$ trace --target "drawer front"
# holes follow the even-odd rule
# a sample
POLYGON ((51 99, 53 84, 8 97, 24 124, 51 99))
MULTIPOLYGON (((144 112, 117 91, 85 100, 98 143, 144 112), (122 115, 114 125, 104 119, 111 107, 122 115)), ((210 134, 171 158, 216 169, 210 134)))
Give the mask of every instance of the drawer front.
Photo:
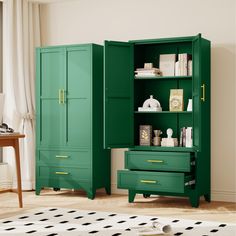
POLYGON ((66 181, 65 180, 77 182, 77 181, 86 180, 86 181, 90 179, 91 173, 90 175, 90 170, 86 168, 80 168, 62 167, 56 167, 50 166, 52 167, 44 166, 39 166, 38 169, 38 177, 41 179, 60 180, 66 181))
POLYGON ((189 181, 190 177, 185 175, 184 173, 155 172, 139 171, 135 171, 121 170, 119 171, 118 172, 118 188, 133 190, 150 191, 165 192, 180 193, 184 193, 185 191, 185 183, 189 181))
POLYGON ((125 154, 125 168, 127 169, 148 170, 171 171, 190 172, 191 170, 191 157, 190 153, 170 152, 157 152, 149 151, 151 152, 145 151, 127 151, 125 154))
POLYGON ((65 166, 73 166, 75 165, 79 167, 87 167, 89 166, 91 162, 91 158, 90 151, 87 150, 83 151, 60 151, 62 150, 56 151, 48 151, 42 150, 44 151, 39 151, 39 156, 38 161, 39 159, 40 164, 44 165, 47 164, 52 165, 50 164, 55 164, 58 166, 64 167, 65 166))

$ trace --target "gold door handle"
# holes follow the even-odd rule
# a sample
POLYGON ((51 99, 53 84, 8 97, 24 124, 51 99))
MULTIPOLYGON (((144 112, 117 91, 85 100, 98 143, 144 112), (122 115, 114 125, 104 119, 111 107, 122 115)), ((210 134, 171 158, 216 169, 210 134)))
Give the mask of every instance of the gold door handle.
POLYGON ((61 93, 62 93, 61 97, 62 95, 62 104, 66 103, 65 102, 65 90, 63 88, 61 93))
POLYGON ((55 172, 56 175, 69 175, 69 173, 67 172, 55 172))
POLYGON ((69 156, 57 155, 54 157, 61 159, 65 159, 69 158, 69 156))
POLYGON ((158 182, 154 180, 140 180, 141 183, 144 183, 155 184, 158 182))
POLYGON ((164 161, 162 160, 147 160, 147 162, 152 163, 164 163, 164 161))
POLYGON ((60 105, 62 103, 61 96, 61 91, 63 90, 59 89, 58 92, 58 96, 59 100, 58 101, 60 105))
POLYGON ((202 84, 201 89, 202 87, 202 94, 201 101, 205 102, 205 84, 202 84))
POLYGON ((59 89, 58 94, 59 92, 59 104, 64 104, 65 102, 65 90, 63 89, 59 89))

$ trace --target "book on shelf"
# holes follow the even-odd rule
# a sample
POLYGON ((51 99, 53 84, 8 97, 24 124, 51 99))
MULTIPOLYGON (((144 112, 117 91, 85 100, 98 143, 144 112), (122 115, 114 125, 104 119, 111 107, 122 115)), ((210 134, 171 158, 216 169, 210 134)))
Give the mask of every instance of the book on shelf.
POLYGON ((175 74, 175 66, 176 58, 176 54, 160 54, 159 59, 159 67, 162 74, 162 76, 174 76, 175 74))
POLYGON ((179 146, 184 147, 192 147, 193 145, 192 129, 192 127, 182 127, 180 131, 180 139, 179 146))
POLYGON ((192 64, 191 55, 187 53, 180 53, 182 54, 178 54, 178 59, 176 63, 175 64, 175 76, 188 76, 192 75, 192 64))
POLYGON ((135 71, 135 76, 136 78, 147 77, 153 77, 160 76, 161 74, 159 69, 157 68, 149 68, 151 69, 143 68, 137 68, 135 71))

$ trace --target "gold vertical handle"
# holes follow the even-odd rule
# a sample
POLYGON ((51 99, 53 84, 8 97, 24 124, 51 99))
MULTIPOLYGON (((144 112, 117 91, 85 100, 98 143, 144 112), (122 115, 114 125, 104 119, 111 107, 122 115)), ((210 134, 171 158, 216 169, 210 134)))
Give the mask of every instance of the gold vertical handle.
POLYGON ((202 94, 201 101, 205 102, 205 84, 202 84, 201 89, 202 87, 202 94))
POLYGON ((62 88, 61 93, 62 101, 61 99, 63 105, 65 102, 65 90, 63 89, 62 88))
POLYGON ((61 104, 61 89, 59 89, 58 92, 58 103, 61 104))
POLYGON ((64 104, 65 102, 65 90, 63 89, 59 89, 58 94, 59 92, 59 102, 58 100, 59 104, 64 104))

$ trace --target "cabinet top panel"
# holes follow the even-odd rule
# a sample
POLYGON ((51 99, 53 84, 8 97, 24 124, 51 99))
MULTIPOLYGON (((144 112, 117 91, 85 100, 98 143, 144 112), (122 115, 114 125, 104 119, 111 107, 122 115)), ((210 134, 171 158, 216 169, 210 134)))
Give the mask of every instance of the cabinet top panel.
POLYGON ((65 45, 67 44, 63 45, 55 45, 42 47, 38 47, 36 48, 37 50, 48 49, 60 49, 64 48, 79 47, 83 47, 88 46, 92 47, 93 46, 97 46, 102 47, 102 45, 100 45, 92 43, 86 43, 84 44, 71 44, 65 45))
POLYGON ((167 43, 184 42, 189 42, 193 41, 196 37, 201 37, 201 34, 200 34, 193 36, 177 37, 166 38, 152 39, 133 40, 128 41, 135 44, 149 44, 156 43, 154 44, 159 43, 167 43))

